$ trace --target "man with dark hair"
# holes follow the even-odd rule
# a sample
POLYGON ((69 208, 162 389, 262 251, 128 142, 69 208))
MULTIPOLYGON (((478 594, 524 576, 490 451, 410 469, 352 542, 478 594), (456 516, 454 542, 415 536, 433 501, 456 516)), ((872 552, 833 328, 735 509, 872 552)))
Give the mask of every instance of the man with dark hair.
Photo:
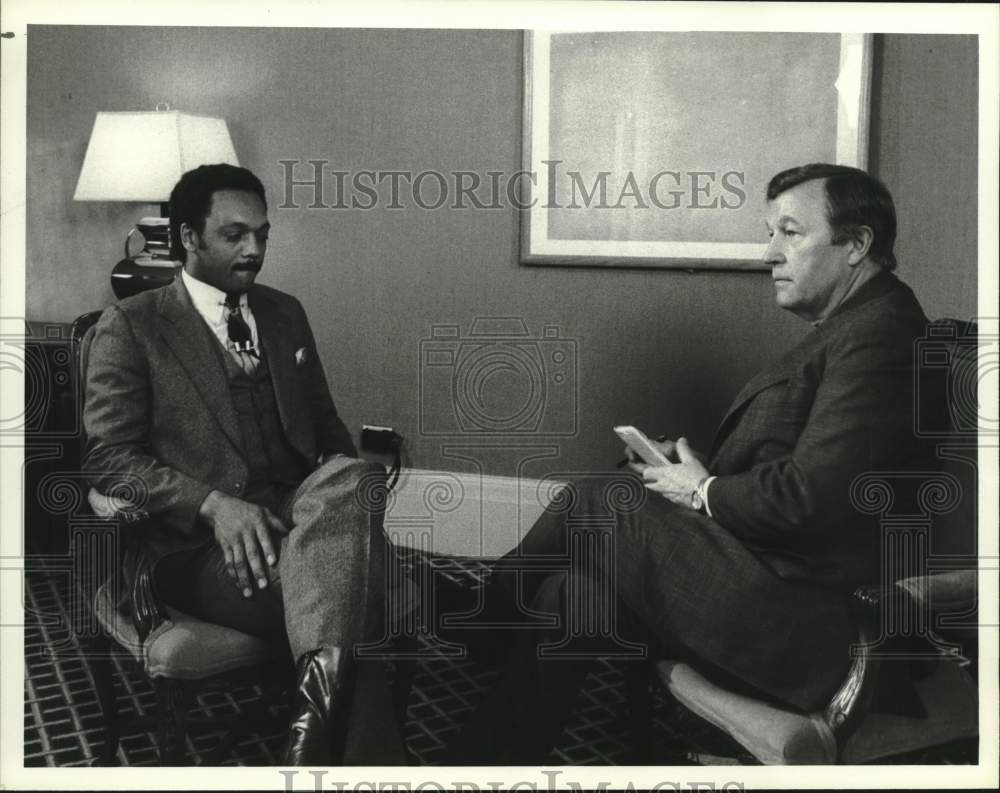
POLYGON ((772 178, 767 187, 766 196, 768 201, 805 182, 823 180, 827 207, 827 215, 832 231, 832 242, 841 244, 865 226, 872 231, 872 240, 867 256, 884 269, 893 270, 897 267, 893 251, 896 235, 896 218, 893 200, 887 188, 878 180, 860 169, 823 163, 813 163, 783 171, 772 178))
MULTIPOLYGON (((846 679, 856 634, 849 599, 856 587, 881 580, 881 536, 876 519, 853 508, 850 487, 860 473, 911 467, 924 452, 914 435, 913 344, 924 335, 927 320, 911 290, 892 275, 895 215, 889 191, 873 177, 855 168, 815 164, 779 173, 768 186, 766 263, 770 266, 778 305, 816 326, 810 335, 746 384, 725 414, 708 457, 693 452, 685 438, 658 444, 670 463, 651 466, 629 455, 636 474, 600 475, 571 482, 512 552, 499 561, 475 603, 455 601, 452 611, 478 612, 492 625, 522 624, 517 637, 504 636, 510 662, 453 747, 452 763, 542 764, 557 738, 588 668, 580 659, 607 651, 633 658, 648 647, 660 657, 691 660, 723 684, 803 710, 829 714, 830 740, 843 728, 825 706, 846 679)), ((468 631, 467 640, 476 645, 483 632, 468 631)))
POLYGON ((185 261, 186 254, 182 239, 182 228, 185 224, 199 234, 203 233, 206 220, 210 212, 214 192, 222 190, 245 192, 258 196, 266 214, 267 208, 265 189, 257 176, 244 168, 222 163, 215 165, 198 167, 184 174, 171 191, 169 207, 171 223, 170 228, 170 254, 176 261, 185 261))
POLYGON ((345 746, 368 763, 398 762, 403 758, 380 662, 362 665, 354 708, 353 644, 379 628, 381 585, 369 586, 369 569, 381 570, 384 546, 369 542, 373 520, 380 529, 384 468, 358 460, 351 437, 337 413, 304 309, 294 297, 254 282, 264 262, 269 230, 264 187, 249 170, 228 165, 206 165, 184 174, 170 195, 172 249, 185 265, 173 284, 123 300, 107 309, 96 327, 88 363, 84 419, 87 443, 84 467, 97 491, 111 494, 123 475, 142 480, 149 521, 137 527, 140 540, 155 559, 155 587, 169 604, 196 617, 290 646, 297 663, 298 685, 284 764, 326 765, 343 761, 345 746), (379 719, 383 751, 357 745, 358 718, 379 719))

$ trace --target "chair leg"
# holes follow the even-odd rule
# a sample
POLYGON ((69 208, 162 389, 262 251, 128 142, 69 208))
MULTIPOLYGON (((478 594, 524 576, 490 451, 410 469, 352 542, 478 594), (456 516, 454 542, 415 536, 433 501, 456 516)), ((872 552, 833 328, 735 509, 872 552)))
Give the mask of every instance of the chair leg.
POLYGON ((651 733, 652 729, 650 676, 651 672, 651 664, 647 661, 626 663, 624 669, 625 692, 630 715, 631 742, 638 764, 648 764, 652 762, 652 748, 651 733))
MULTIPOLYGON (((401 734, 405 733, 408 703, 414 679, 416 674, 417 662, 416 657, 401 657, 394 660, 395 672, 392 688, 392 698, 394 710, 401 734)), ((403 635, 396 641, 397 646, 403 653, 416 655, 418 643, 416 635, 403 635)))
POLYGON ((170 681, 159 679, 154 682, 157 700, 156 719, 157 730, 156 737, 159 765, 163 766, 170 765, 167 755, 168 742, 172 739, 172 720, 170 716, 169 697, 170 699, 169 685, 170 681))
POLYGON ((90 644, 93 654, 89 661, 95 684, 97 696, 103 719, 105 732, 103 744, 95 760, 96 765, 103 767, 118 765, 117 755, 120 742, 120 726, 118 722, 118 704, 114 682, 114 667, 111 655, 111 643, 107 636, 101 635, 90 644))
POLYGON ((187 724, 188 712, 192 698, 190 686, 182 682, 177 685, 178 695, 173 705, 173 713, 176 739, 177 765, 187 765, 188 756, 186 751, 187 735, 187 724))
POLYGON ((188 687, 181 681, 160 678, 155 682, 157 697, 157 740, 160 766, 175 766, 184 765, 187 758, 185 750, 187 713, 190 697, 188 687))

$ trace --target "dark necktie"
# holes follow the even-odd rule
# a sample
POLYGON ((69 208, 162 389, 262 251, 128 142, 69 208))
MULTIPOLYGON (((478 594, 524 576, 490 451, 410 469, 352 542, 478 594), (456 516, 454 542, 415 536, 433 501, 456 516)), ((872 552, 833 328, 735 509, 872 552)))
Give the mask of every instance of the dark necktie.
POLYGON ((252 340, 251 329, 243 317, 240 308, 240 293, 236 292, 226 293, 225 307, 229 340, 233 350, 241 366, 247 374, 255 374, 259 362, 259 356, 252 340))

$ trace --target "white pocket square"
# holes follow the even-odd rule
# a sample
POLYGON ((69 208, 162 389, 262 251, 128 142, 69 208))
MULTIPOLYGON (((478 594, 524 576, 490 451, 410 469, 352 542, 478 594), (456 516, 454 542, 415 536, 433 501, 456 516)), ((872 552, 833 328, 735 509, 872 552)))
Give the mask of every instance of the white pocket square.
POLYGON ((308 358, 308 349, 303 347, 296 350, 295 355, 296 366, 301 366, 307 362, 308 358))

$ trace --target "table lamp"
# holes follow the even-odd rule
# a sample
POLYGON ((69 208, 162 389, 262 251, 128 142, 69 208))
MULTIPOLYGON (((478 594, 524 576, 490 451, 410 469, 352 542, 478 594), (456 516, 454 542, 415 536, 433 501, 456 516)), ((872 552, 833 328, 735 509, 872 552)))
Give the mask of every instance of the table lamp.
POLYGON ((169 193, 183 173, 203 164, 225 163, 239 165, 225 119, 184 113, 159 107, 155 112, 97 112, 73 199, 79 201, 119 201, 160 204, 160 217, 143 217, 125 237, 124 258, 112 271, 112 288, 119 298, 172 281, 179 263, 169 255, 169 193), (130 241, 137 230, 145 243, 138 253, 130 255, 130 241))

